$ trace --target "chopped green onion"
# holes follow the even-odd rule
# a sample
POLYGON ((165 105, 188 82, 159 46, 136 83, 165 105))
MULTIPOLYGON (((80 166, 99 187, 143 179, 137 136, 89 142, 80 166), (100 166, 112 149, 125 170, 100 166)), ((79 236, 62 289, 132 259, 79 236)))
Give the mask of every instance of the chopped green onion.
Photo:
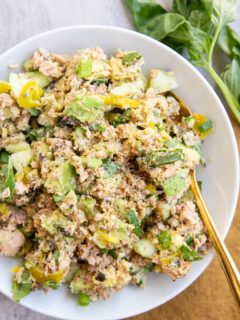
POLYGON ((66 195, 53 195, 53 198, 55 202, 59 202, 64 200, 65 196, 66 195))
POLYGON ((98 125, 98 129, 97 127, 98 132, 102 133, 105 132, 106 128, 105 127, 100 125, 99 127, 98 125))
POLYGON ((188 247, 183 245, 181 248, 181 250, 182 256, 185 261, 195 261, 200 260, 202 259, 196 251, 191 249, 188 247))
POLYGON ((165 150, 161 150, 153 152, 150 153, 142 157, 137 160, 140 167, 143 165, 151 168, 155 168, 161 165, 163 165, 173 163, 184 158, 183 153, 181 149, 177 149, 175 150, 169 150, 171 151, 165 150))
POLYGON ((89 295, 84 293, 80 293, 79 297, 78 298, 78 304, 81 306, 88 306, 90 302, 90 297, 89 295))
POLYGON ((130 52, 125 55, 124 55, 122 59, 123 63, 124 64, 128 66, 133 64, 134 63, 142 57, 142 54, 141 54, 137 52, 134 51, 130 52))
POLYGON ((170 246, 172 241, 171 240, 171 235, 169 231, 167 230, 166 230, 162 231, 162 232, 158 234, 158 239, 163 249, 168 249, 170 246))

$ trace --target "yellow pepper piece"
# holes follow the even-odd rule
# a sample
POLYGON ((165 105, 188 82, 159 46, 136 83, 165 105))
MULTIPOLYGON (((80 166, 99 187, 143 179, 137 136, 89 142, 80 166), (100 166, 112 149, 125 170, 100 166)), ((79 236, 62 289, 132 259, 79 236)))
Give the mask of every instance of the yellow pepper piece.
POLYGON ((160 260, 162 264, 166 265, 171 263, 172 259, 171 257, 167 257, 163 258, 160 260))
POLYGON ((20 93, 18 97, 18 102, 21 107, 28 108, 38 107, 40 104, 40 98, 43 94, 43 90, 42 89, 35 81, 30 81, 32 82, 27 82, 22 88, 20 93))
POLYGON ((149 127, 154 129, 155 128, 156 128, 154 123, 153 122, 149 122, 148 125, 149 127))
POLYGON ((0 93, 6 93, 10 91, 11 90, 11 86, 8 82, 2 81, 0 79, 0 93))
POLYGON ((11 213, 9 209, 7 204, 5 203, 0 203, 0 215, 4 215, 6 218, 10 216, 11 213))
POLYGON ((19 271, 20 267, 21 266, 16 266, 12 267, 11 271, 14 273, 17 273, 19 271))
POLYGON ((19 182, 20 181, 21 181, 25 184, 27 184, 29 182, 27 176, 27 174, 32 170, 29 166, 25 166, 27 167, 24 167, 23 171, 19 172, 18 171, 15 175, 15 180, 19 182))
POLYGON ((145 187, 145 189, 152 193, 155 193, 156 191, 156 186, 152 184, 147 184, 145 187))
POLYGON ((37 282, 42 283, 49 281, 53 281, 58 283, 62 281, 63 277, 63 271, 61 270, 58 271, 53 273, 46 274, 38 268, 37 267, 33 267, 29 269, 31 270, 30 271, 31 275, 37 282))
POLYGON ((115 232, 108 232, 100 230, 97 230, 96 233, 97 233, 97 237, 98 241, 99 241, 105 244, 115 244, 117 243, 119 239, 118 238, 114 233, 115 232))
POLYGON ((207 119, 207 118, 205 115, 201 114, 193 114, 192 118, 194 119, 194 123, 193 130, 201 139, 205 139, 209 134, 212 130, 213 128, 211 120, 207 119))
POLYGON ((124 107, 138 108, 140 103, 139 102, 139 101, 133 99, 127 98, 116 96, 105 96, 104 99, 104 103, 107 105, 115 105, 119 107, 124 107))

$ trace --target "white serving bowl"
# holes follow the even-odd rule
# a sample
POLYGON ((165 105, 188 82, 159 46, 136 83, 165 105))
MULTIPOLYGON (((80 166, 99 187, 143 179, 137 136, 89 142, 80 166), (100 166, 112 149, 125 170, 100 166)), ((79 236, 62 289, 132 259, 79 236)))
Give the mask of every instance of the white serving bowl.
MULTIPOLYGON (((9 72, 7 66, 14 63, 21 64, 27 58, 31 56, 34 50, 40 47, 59 53, 73 53, 80 48, 99 46, 103 48, 108 55, 113 54, 118 47, 124 50, 135 50, 141 52, 145 59, 144 72, 152 68, 160 68, 173 71, 180 87, 175 92, 183 99, 193 112, 203 113, 214 121, 214 131, 208 138, 204 144, 204 152, 207 163, 206 168, 198 168, 198 178, 203 181, 203 192, 207 205, 222 236, 226 236, 231 224, 236 206, 239 188, 239 166, 237 146, 233 130, 224 107, 211 87, 199 72, 187 61, 168 47, 148 37, 135 32, 115 27, 97 26, 75 26, 53 30, 40 34, 22 42, 0 56, 0 79, 7 79, 9 72)), ((211 249, 207 256, 199 262, 194 263, 192 268, 188 275, 183 278, 173 282, 165 275, 155 274, 149 274, 146 287, 142 289, 129 286, 121 292, 114 294, 110 300, 93 303, 86 307, 79 307, 76 302, 76 297, 71 296, 65 287, 55 291, 51 291, 46 295, 42 292, 35 292, 21 301, 23 305, 38 312, 61 319, 82 320, 110 320, 121 319, 145 312, 158 306, 168 301, 183 291, 200 276, 212 260, 214 255, 211 249)), ((0 257, 0 291, 11 298, 11 268, 17 263, 16 259, 0 257)), ((208 284, 214 286, 213 282, 208 284)))

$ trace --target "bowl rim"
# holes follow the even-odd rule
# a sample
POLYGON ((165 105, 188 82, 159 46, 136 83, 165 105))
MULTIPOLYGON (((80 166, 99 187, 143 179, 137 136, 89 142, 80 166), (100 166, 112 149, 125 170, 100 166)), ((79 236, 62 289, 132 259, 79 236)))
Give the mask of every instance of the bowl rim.
MULTIPOLYGON (((27 38, 11 47, 2 53, 0 55, 0 60, 5 58, 6 56, 20 47, 28 43, 44 37, 50 34, 54 34, 74 30, 95 29, 103 31, 107 30, 125 33, 126 34, 130 34, 141 39, 144 39, 155 44, 156 44, 176 57, 176 59, 180 59, 182 63, 187 65, 191 70, 205 85, 210 94, 214 96, 216 103, 221 110, 226 121, 226 125, 230 135, 233 146, 234 155, 233 156, 235 164, 236 175, 234 188, 235 192, 233 201, 229 210, 229 219, 224 232, 222 232, 222 238, 225 239, 232 224, 237 205, 240 187, 240 171, 240 167, 237 142, 234 131, 230 120, 226 110, 223 105, 223 104, 211 85, 206 79, 189 61, 166 45, 150 37, 136 31, 121 27, 95 24, 86 24, 82 25, 74 25, 51 29, 37 34, 27 38)), ((145 313, 171 300, 181 293, 195 282, 204 272, 213 260, 215 253, 212 248, 209 253, 210 258, 207 264, 203 268, 201 273, 186 284, 182 286, 181 290, 175 292, 175 294, 170 297, 164 298, 162 304, 154 303, 146 307, 139 308, 139 310, 131 314, 127 314, 124 310, 120 317, 123 318, 130 317, 145 313)), ((29 309, 39 313, 64 320, 74 318, 68 318, 54 314, 53 312, 46 312, 40 308, 30 305, 23 300, 20 304, 29 309)), ((11 296, 8 292, 4 292, 0 287, 0 292, 12 300, 11 296)), ((116 318, 109 317, 103 320, 112 320, 116 318)))

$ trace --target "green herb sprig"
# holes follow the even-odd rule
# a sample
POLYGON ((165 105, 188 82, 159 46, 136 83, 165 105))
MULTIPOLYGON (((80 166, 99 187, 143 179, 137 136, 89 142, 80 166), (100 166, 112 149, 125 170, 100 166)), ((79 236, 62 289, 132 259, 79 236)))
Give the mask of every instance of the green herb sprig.
POLYGON ((228 24, 236 19, 236 13, 238 0, 174 0, 171 11, 167 11, 164 7, 152 0, 125 0, 126 3, 131 13, 135 27, 138 31, 163 42, 178 52, 183 54, 183 50, 187 50, 190 61, 196 66, 205 69, 217 84, 236 119, 240 124, 240 38, 228 24), (214 68, 213 54, 218 47, 230 60, 230 64, 226 66, 221 75, 219 75, 214 68))

